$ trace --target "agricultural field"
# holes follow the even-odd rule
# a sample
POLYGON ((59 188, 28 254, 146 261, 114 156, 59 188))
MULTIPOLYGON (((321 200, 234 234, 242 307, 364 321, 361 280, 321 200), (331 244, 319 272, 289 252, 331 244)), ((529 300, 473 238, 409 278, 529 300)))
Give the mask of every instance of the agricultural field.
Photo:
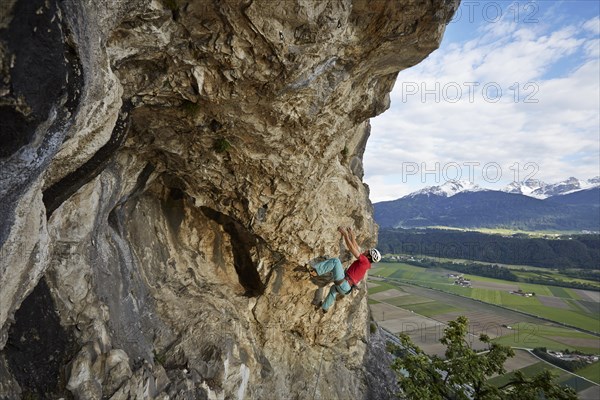
MULTIPOLYGON (((414 342, 429 354, 436 354, 440 356, 444 354, 445 347, 439 342, 446 324, 437 317, 446 313, 455 312, 462 312, 463 308, 456 304, 449 304, 431 297, 421 295, 410 288, 379 281, 369 280, 369 301, 372 317, 378 324, 394 334, 403 333, 408 334, 414 342)), ((475 346, 484 349, 484 345, 473 336, 473 340, 477 342, 475 346)))
MULTIPOLYGON (((571 277, 561 274, 557 268, 551 269, 553 268, 540 267, 525 265, 518 265, 499 263, 494 263, 482 261, 476 261, 464 259, 460 259, 426 256, 420 255, 416 257, 441 263, 448 263, 477 264, 485 268, 485 266, 498 265, 509 269, 520 278, 525 279, 533 279, 542 278, 558 280, 558 281, 582 283, 600 287, 600 282, 592 280, 571 277)), ((412 256, 404 253, 403 257, 410 257, 412 256)))
POLYGON ((462 228, 443 226, 429 226, 426 228, 445 230, 464 231, 462 232, 469 231, 478 232, 488 234, 495 234, 503 236, 511 236, 517 234, 523 234, 530 237, 541 238, 558 238, 558 237, 570 234, 580 234, 580 231, 562 231, 552 230, 528 231, 515 229, 497 228, 462 228))
MULTIPOLYGON (((541 361, 517 369, 523 372, 525 376, 530 377, 535 375, 545 370, 549 370, 556 375, 559 383, 565 386, 571 387, 578 392, 578 398, 583 400, 592 399, 597 399, 597 397, 591 397, 585 392, 593 393, 598 390, 598 386, 577 376, 541 361)), ((502 376, 495 377, 488 381, 497 386, 501 386, 507 383, 517 370, 515 369, 502 376)))
MULTIPOLYGON (((509 375, 520 369, 528 376, 545 369, 553 370, 559 377, 559 383, 575 388, 581 400, 597 399, 600 392, 600 387, 588 381, 599 382, 600 364, 596 363, 581 370, 580 377, 559 369, 537 358, 521 348, 545 347, 552 350, 577 350, 587 353, 600 354, 600 339, 596 336, 504 308, 497 308, 494 303, 515 309, 530 307, 551 307, 546 299, 513 295, 505 291, 510 286, 514 286, 514 282, 504 282, 484 277, 470 288, 463 288, 449 283, 448 272, 411 266, 383 264, 386 268, 373 267, 368 280, 369 302, 373 319, 381 326, 392 333, 406 333, 426 354, 444 356, 445 347, 439 341, 448 322, 462 315, 469 319, 469 339, 474 349, 485 350, 487 346, 477 339, 482 332, 497 342, 515 348, 516 356, 506 361, 505 367, 509 375), (382 277, 381 272, 388 274, 387 278, 382 277), (460 296, 452 295, 457 292, 460 296)), ((519 282, 518 287, 525 291, 535 290, 549 298, 558 299, 563 307, 584 298, 591 302, 594 294, 579 293, 575 290, 558 291, 554 288, 537 285, 522 287, 519 282)), ((511 375, 492 378, 498 386, 511 375)), ((564 307, 556 310, 565 311, 564 307)))
POLYGON ((545 324, 536 324, 529 322, 520 322, 515 324, 511 325, 511 332, 495 338, 496 342, 509 346, 527 348, 544 347, 554 350, 576 350, 591 354, 598 354, 600 351, 600 339, 594 336, 567 328, 545 324))
MULTIPOLYGON (((528 351, 524 350, 515 350, 515 356, 507 360, 504 365, 507 374, 520 369, 540 362, 540 360, 528 351)), ((492 379, 499 375, 495 374, 492 379)))
POLYGON ((529 267, 522 270, 514 270, 513 268, 513 273, 522 279, 533 279, 542 278, 558 280, 562 280, 566 282, 572 282, 588 284, 593 285, 597 287, 600 286, 600 283, 596 281, 579 278, 569 277, 561 274, 557 271, 540 268, 533 270, 529 267))
MULTIPOLYGON (((378 277, 372 277, 369 284, 376 283, 377 287, 369 288, 369 300, 372 310, 374 304, 384 303, 387 311, 387 315, 379 315, 385 319, 391 318, 390 311, 396 307, 431 319, 444 326, 449 321, 454 320, 462 314, 470 320, 470 332, 477 338, 482 332, 500 343, 514 347, 532 348, 537 347, 546 347, 553 350, 577 350, 591 353, 600 354, 600 339, 596 336, 515 312, 472 300, 468 298, 455 296, 449 293, 400 283, 392 283, 380 281, 378 277), (372 295, 372 291, 377 289, 377 294, 372 295), (373 297, 380 299, 376 301, 373 297)), ((402 331, 391 330, 396 334, 402 331)), ((438 331, 440 337, 443 328, 438 331)), ((436 323, 432 322, 427 328, 436 323)))
POLYGON ((600 361, 599 361, 577 371, 577 374, 595 382, 600 385, 600 361))
MULTIPOLYGON (((508 264, 501 263, 502 266, 516 271, 523 270, 531 271, 552 272, 558 272, 558 269, 551 269, 543 267, 539 267, 526 265, 508 264)), ((472 260, 451 258, 435 257, 425 256, 419 255, 418 258, 432 259, 439 262, 450 262, 467 263, 471 263, 476 262, 472 260)), ((482 261, 476 261, 477 264, 486 265, 499 265, 499 263, 495 263, 482 261)))
POLYGON ((592 332, 600 333, 600 320, 597 315, 600 310, 599 293, 591 291, 536 284, 513 282, 492 278, 463 274, 463 278, 471 280, 471 287, 462 287, 454 284, 454 279, 448 276, 452 271, 439 268, 424 268, 401 263, 385 263, 373 268, 370 272, 371 276, 387 278, 388 282, 403 282, 423 286, 466 297, 483 302, 504 307, 592 332), (529 297, 509 293, 520 290, 527 293, 532 293, 536 295, 529 297))

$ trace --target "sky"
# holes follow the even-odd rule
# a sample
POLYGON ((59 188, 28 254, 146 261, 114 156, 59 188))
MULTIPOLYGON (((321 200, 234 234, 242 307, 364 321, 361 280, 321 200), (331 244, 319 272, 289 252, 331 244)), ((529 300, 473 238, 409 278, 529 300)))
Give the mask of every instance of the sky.
POLYGON ((547 183, 556 183, 572 176, 587 179, 600 175, 600 1, 475 1, 463 0, 454 18, 448 25, 440 48, 416 66, 400 72, 390 97, 391 105, 387 111, 371 120, 371 135, 364 155, 365 181, 370 186, 370 198, 374 202, 396 199, 427 186, 439 185, 450 179, 467 180, 486 188, 498 189, 514 181, 538 179, 547 183))

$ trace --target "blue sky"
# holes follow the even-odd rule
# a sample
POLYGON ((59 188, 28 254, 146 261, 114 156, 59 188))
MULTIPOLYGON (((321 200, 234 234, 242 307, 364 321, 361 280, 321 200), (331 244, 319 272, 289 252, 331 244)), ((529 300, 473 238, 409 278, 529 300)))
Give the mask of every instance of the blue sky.
POLYGON ((499 188, 513 181, 529 177, 552 183, 574 176, 584 180, 600 174, 600 1, 473 1, 463 0, 459 12, 448 26, 440 48, 415 67, 400 72, 391 97, 391 109, 371 120, 372 132, 365 154, 365 182, 370 185, 372 202, 395 199, 426 186, 441 184, 448 178, 461 178, 489 188, 499 188))

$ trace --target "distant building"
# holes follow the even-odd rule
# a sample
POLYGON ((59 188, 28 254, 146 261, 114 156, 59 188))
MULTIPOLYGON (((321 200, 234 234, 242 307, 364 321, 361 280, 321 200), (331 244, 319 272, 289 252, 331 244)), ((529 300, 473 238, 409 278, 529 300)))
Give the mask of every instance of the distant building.
POLYGON ((556 358, 560 359, 564 361, 572 362, 581 361, 585 362, 589 364, 599 361, 599 357, 595 355, 575 354, 565 354, 561 352, 554 351, 548 350, 546 353, 556 358))
POLYGON ((462 275, 460 276, 458 276, 456 280, 455 279, 454 284, 463 287, 470 287, 471 285, 471 283, 469 279, 465 279, 462 275))

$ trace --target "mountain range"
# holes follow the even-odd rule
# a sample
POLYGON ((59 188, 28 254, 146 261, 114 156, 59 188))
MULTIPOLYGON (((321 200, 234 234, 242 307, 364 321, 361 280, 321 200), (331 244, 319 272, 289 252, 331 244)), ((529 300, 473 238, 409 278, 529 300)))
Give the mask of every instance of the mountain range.
MULTIPOLYGON (((539 199, 543 199, 554 196, 567 194, 600 186, 600 176, 585 180, 582 180, 572 177, 558 183, 550 184, 534 179, 530 179, 520 182, 513 182, 498 191, 509 193, 520 194, 539 199)), ((404 197, 412 197, 424 194, 431 194, 446 197, 450 197, 461 192, 494 191, 490 189, 483 188, 473 182, 462 180, 450 180, 439 186, 430 186, 412 193, 404 197)))
POLYGON ((514 182, 501 190, 486 189, 467 181, 448 181, 442 185, 425 188, 393 201, 374 203, 376 221, 382 228, 407 228, 433 226, 441 226, 465 228, 504 228, 530 230, 579 230, 600 231, 600 177, 584 180, 573 178, 554 184, 548 184, 535 180, 528 180, 524 182, 514 182))
POLYGON ((502 190, 508 193, 516 193, 540 199, 544 199, 549 197, 568 194, 587 189, 600 186, 600 176, 586 180, 581 180, 571 177, 564 181, 553 184, 548 184, 538 180, 530 179, 523 182, 514 182, 510 184, 502 190))

